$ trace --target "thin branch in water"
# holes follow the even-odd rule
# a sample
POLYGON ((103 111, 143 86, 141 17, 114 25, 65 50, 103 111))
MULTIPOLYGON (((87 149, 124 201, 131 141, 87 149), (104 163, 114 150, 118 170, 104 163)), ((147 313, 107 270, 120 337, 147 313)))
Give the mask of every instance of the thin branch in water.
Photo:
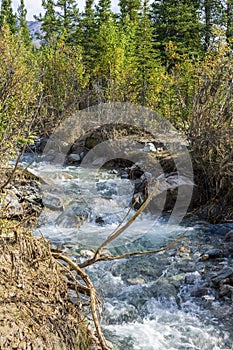
POLYGON ((185 236, 188 231, 189 230, 185 230, 182 234, 178 236, 175 240, 165 246, 155 250, 147 251, 141 251, 128 253, 118 256, 103 256, 99 257, 97 261, 109 261, 118 260, 134 256, 143 255, 155 254, 160 252, 168 250, 172 248, 185 236))
POLYGON ((156 192, 158 188, 159 182, 157 181, 152 191, 146 200, 139 209, 126 223, 126 224, 111 233, 108 237, 99 247, 96 251, 96 252, 93 258, 87 260, 80 264, 79 265, 81 268, 94 264, 97 260, 98 262, 101 255, 104 248, 111 242, 122 234, 135 220, 142 212, 147 206, 153 197, 156 192))

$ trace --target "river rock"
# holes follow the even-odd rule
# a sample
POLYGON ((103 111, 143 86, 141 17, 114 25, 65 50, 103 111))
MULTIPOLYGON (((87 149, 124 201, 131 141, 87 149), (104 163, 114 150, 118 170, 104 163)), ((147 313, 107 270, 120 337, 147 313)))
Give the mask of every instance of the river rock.
POLYGON ((222 286, 221 284, 219 291, 219 295, 223 297, 227 296, 228 297, 232 297, 233 299, 233 286, 227 284, 223 284, 222 286))
POLYGON ((74 182, 69 182, 69 185, 64 187, 63 189, 63 193, 67 196, 70 196, 72 198, 76 197, 79 198, 81 193, 80 187, 78 183, 74 182))
POLYGON ((139 284, 144 284, 145 282, 146 281, 142 278, 138 277, 139 278, 131 278, 127 279, 127 282, 134 285, 139 284))
POLYGON ((226 279, 227 278, 232 276, 233 274, 233 268, 229 267, 225 267, 222 269, 211 278, 213 283, 215 284, 219 284, 221 281, 226 279))
POLYGON ((84 157, 89 151, 89 147, 88 149, 85 145, 85 140, 78 140, 73 144, 68 152, 68 154, 66 158, 66 164, 73 164, 78 165, 84 157))
POLYGON ((225 242, 229 242, 233 243, 233 230, 231 230, 224 236, 224 240, 225 242))
POLYGON ((121 324, 127 322, 133 321, 137 315, 137 311, 136 307, 131 304, 129 304, 124 301, 120 302, 120 306, 116 304, 116 306, 113 304, 106 303, 105 308, 105 318, 108 324, 117 324, 115 323, 121 324))
POLYGON ((197 283, 199 280, 200 282, 201 277, 200 273, 197 271, 195 271, 195 272, 187 274, 185 277, 185 283, 188 284, 193 285, 197 283))
POLYGON ((182 272, 187 272, 185 273, 191 272, 189 273, 194 272, 195 272, 196 268, 196 266, 195 262, 191 261, 189 261, 185 259, 186 260, 183 260, 178 264, 179 268, 182 272))
POLYGON ((61 199, 53 195, 49 194, 45 194, 43 197, 43 203, 45 207, 51 210, 58 211, 63 209, 63 203, 61 199))
POLYGON ((223 252, 221 251, 223 250, 217 249, 212 249, 208 250, 200 256, 199 260, 204 261, 209 259, 213 259, 221 257, 223 252))
POLYGON ((150 287, 151 296, 157 298, 166 298, 164 299, 176 298, 177 292, 177 290, 173 284, 169 283, 169 281, 167 280, 162 280, 154 282, 153 282, 150 287))
POLYGON ((94 254, 95 253, 90 250, 84 249, 83 249, 79 251, 80 256, 88 258, 93 258, 94 254))
POLYGON ((50 162, 54 161, 55 157, 56 159, 56 151, 52 149, 51 148, 48 152, 44 153, 42 157, 40 158, 44 161, 50 162))
POLYGON ((197 287, 193 289, 190 293, 191 296, 194 297, 202 297, 209 296, 213 295, 213 290, 210 288, 202 286, 197 286, 197 287))
POLYGON ((156 152, 156 149, 153 143, 146 143, 143 149, 144 152, 156 152))
POLYGON ((228 256, 233 256, 233 230, 230 230, 230 231, 226 233, 223 239, 224 243, 225 254, 230 255, 228 256))
POLYGON ((53 160, 53 164, 59 164, 63 165, 65 160, 65 158, 64 154, 60 152, 56 152, 56 154, 53 160))
POLYGON ((8 192, 6 196, 3 199, 0 204, 0 208, 4 214, 4 217, 9 219, 10 218, 21 217, 23 214, 23 207, 19 200, 18 196, 16 194, 13 190, 9 191, 8 189, 8 192))
MULTIPOLYGON (((214 314, 215 317, 220 320, 224 319, 226 321, 226 325, 229 321, 229 326, 230 326, 229 330, 232 329, 232 325, 233 311, 232 305, 218 305, 217 307, 212 310, 214 314)), ((229 348, 230 349, 232 349, 232 343, 229 348)))
POLYGON ((62 227, 69 228, 73 227, 78 228, 87 220, 90 214, 90 211, 86 204, 87 203, 80 202, 76 202, 77 201, 70 203, 70 204, 62 214, 60 214, 56 220, 57 225, 62 227))
POLYGON ((81 158, 80 154, 72 153, 70 154, 69 154, 67 159, 70 165, 72 162, 72 164, 75 163, 80 163, 81 159, 82 161, 82 156, 81 158))

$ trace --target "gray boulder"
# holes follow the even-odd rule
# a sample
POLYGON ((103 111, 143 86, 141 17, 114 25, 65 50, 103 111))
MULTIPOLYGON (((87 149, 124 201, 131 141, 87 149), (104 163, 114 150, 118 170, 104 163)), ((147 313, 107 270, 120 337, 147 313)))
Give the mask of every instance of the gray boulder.
POLYGON ((43 197, 43 203, 45 207, 51 210, 58 211, 63 209, 63 203, 61 199, 60 198, 50 194, 45 194, 43 197))
POLYGON ((19 217, 23 215, 23 207, 21 203, 20 204, 19 199, 15 192, 12 189, 11 191, 9 190, 7 194, 3 199, 0 204, 0 208, 4 213, 4 217, 10 219, 10 218, 19 217))

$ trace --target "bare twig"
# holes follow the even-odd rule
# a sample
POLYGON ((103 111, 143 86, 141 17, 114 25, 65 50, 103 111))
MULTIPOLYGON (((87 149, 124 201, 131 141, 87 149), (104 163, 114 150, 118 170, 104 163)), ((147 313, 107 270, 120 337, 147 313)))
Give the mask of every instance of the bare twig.
POLYGON ((9 175, 7 180, 3 184, 0 188, 0 191, 2 191, 11 181, 16 171, 20 160, 25 151, 27 144, 25 144, 22 148, 20 152, 17 157, 14 167, 12 170, 11 174, 9 175))

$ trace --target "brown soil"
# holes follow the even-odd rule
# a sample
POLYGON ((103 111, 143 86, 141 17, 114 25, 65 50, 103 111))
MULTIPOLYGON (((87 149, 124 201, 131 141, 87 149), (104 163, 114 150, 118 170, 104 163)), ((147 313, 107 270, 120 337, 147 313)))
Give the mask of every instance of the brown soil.
POLYGON ((31 349, 52 349, 56 350, 65 349, 90 349, 90 332, 87 331, 87 326, 82 320, 82 310, 78 306, 71 302, 68 291, 66 278, 62 272, 62 268, 59 264, 52 256, 49 244, 44 238, 36 238, 21 232, 14 232, 12 235, 0 235, 0 278, 1 282, 0 287, 0 349, 31 349))

